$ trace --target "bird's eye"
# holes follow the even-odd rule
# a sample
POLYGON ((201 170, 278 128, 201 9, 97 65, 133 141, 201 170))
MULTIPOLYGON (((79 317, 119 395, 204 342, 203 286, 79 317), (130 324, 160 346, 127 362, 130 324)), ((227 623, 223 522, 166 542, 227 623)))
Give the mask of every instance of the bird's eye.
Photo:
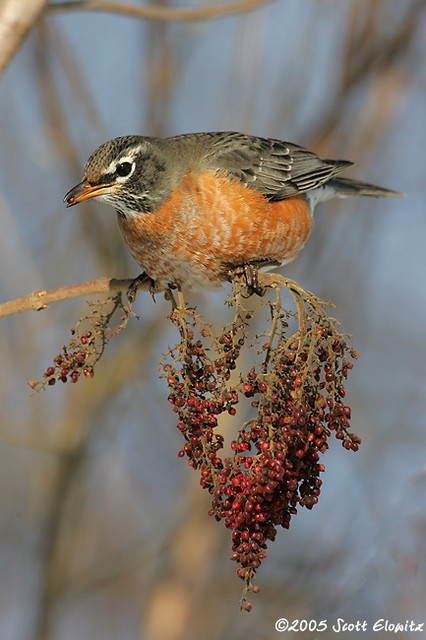
POLYGON ((133 165, 129 162, 125 161, 116 165, 116 173, 121 177, 125 177, 129 175, 132 171, 133 165))

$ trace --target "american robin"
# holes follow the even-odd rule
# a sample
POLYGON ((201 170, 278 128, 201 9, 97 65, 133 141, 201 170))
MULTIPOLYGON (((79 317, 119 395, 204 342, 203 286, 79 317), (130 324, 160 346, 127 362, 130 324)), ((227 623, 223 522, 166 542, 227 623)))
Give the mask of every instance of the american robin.
POLYGON ((119 137, 103 144, 91 155, 85 167, 83 180, 66 194, 64 199, 68 207, 95 197, 117 209, 119 226, 132 255, 158 289, 171 287, 217 286, 237 268, 243 268, 250 288, 257 290, 257 268, 267 269, 285 264, 294 259, 309 237, 313 221, 313 209, 318 202, 332 198, 356 195, 379 197, 400 196, 398 192, 350 179, 335 176, 353 163, 341 160, 322 160, 315 154, 298 145, 273 139, 254 137, 235 132, 213 132, 181 135, 164 139, 136 136, 119 137))

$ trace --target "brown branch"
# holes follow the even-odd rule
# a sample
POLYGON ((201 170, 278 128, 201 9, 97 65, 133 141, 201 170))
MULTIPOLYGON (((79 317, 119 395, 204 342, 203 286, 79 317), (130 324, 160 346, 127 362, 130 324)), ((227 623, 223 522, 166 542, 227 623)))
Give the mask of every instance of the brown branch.
MULTIPOLYGON (((128 279, 111 279, 106 277, 101 279, 71 285, 49 290, 39 290, 25 296, 9 301, 0 304, 0 317, 4 317, 18 313, 33 310, 39 311, 48 307, 51 303, 73 298, 102 293, 110 294, 114 292, 127 290, 134 280, 128 279)), ((147 282, 140 285, 137 289, 149 290, 151 285, 147 282)))
MULTIPOLYGON (((0 318, 33 310, 39 311, 47 308, 51 303, 73 298, 87 296, 95 294, 110 294, 119 291, 127 291, 134 282, 134 279, 118 279, 105 277, 99 279, 66 286, 48 290, 38 290, 25 296, 9 301, 0 304, 0 318)), ((300 294, 303 289, 294 281, 276 273, 263 273, 259 275, 259 282, 265 286, 273 286, 278 284, 285 287, 292 293, 300 294)), ((137 289, 158 293, 161 291, 152 288, 152 283, 149 281, 138 283, 137 289)))
POLYGON ((20 46, 22 42, 39 17, 43 10, 47 0, 4 0, 0 4, 0 72, 1 74, 9 62, 20 46))
POLYGON ((72 0, 63 2, 47 5, 46 13, 50 14, 67 11, 96 11, 114 13, 129 17, 165 22, 171 21, 180 22, 189 22, 220 18, 234 14, 253 10, 268 4, 273 0, 243 0, 224 4, 186 9, 157 6, 138 6, 102 0, 79 1, 72 0))

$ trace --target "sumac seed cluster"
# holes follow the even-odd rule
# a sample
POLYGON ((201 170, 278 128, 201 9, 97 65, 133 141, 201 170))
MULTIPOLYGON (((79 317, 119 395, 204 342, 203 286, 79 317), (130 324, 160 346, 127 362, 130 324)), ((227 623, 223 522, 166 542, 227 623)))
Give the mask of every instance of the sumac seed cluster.
POLYGON ((281 331, 267 347, 268 355, 264 361, 251 366, 248 372, 239 374, 237 383, 231 373, 236 369, 239 355, 246 339, 243 322, 226 327, 210 349, 205 328, 198 326, 194 316, 174 318, 181 332, 181 342, 173 351, 174 357, 162 366, 169 388, 169 401, 178 417, 178 428, 186 441, 178 454, 200 473, 200 484, 213 495, 209 514, 232 531, 232 558, 238 565, 237 574, 245 583, 241 607, 250 610, 251 606, 246 597, 248 591, 259 591, 252 583, 257 571, 266 556, 268 543, 275 539, 278 527, 288 528, 292 517, 300 506, 310 509, 318 502, 322 483, 320 475, 325 469, 319 458, 327 450, 330 434, 340 439, 345 448, 357 451, 361 438, 349 431, 350 409, 344 402, 345 393, 344 382, 358 354, 349 348, 344 337, 336 332, 327 315, 313 326, 307 326, 305 335, 289 340, 285 333, 287 326, 282 314, 277 316, 281 331), (250 401, 254 417, 240 427, 236 437, 231 441, 229 454, 223 457, 224 440, 218 431, 218 417, 225 412, 234 416, 241 401, 250 401))
POLYGON ((87 331, 78 336, 74 330, 72 330, 73 338, 67 347, 63 347, 62 352, 57 355, 53 358, 53 364, 47 368, 43 375, 43 385, 53 386, 58 380, 64 383, 70 381, 75 384, 81 376, 91 378, 94 374, 94 365, 98 358, 98 347, 96 337, 91 331, 87 331))

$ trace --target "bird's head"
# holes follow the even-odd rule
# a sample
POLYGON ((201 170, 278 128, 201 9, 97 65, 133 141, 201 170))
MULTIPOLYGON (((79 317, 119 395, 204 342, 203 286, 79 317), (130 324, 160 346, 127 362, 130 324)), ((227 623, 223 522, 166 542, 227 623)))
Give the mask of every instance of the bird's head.
POLYGON ((162 146, 162 140, 137 136, 126 136, 111 140, 101 145, 90 157, 85 166, 82 181, 70 190, 63 199, 69 207, 90 199, 96 198, 115 208, 122 216, 127 217, 154 211, 166 201, 170 194, 171 184, 168 167, 162 146))

